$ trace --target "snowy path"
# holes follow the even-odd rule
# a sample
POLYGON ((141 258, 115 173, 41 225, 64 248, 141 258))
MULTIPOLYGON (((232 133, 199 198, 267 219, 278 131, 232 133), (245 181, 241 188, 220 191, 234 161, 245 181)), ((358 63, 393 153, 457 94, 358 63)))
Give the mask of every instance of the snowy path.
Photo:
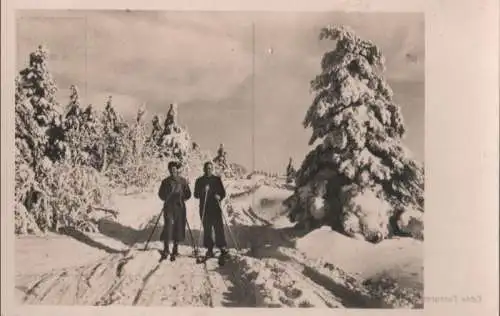
MULTIPOLYGON (((242 248, 239 253, 231 239, 230 231, 225 230, 231 253, 229 261, 221 268, 213 258, 205 264, 196 264, 189 232, 186 241, 179 247, 180 255, 175 262, 165 261, 159 263, 159 254, 162 244, 159 238, 162 222, 155 232, 147 250, 143 249, 162 203, 152 194, 147 195, 123 197, 116 201, 116 208, 121 211, 116 221, 104 220, 99 225, 101 234, 87 237, 95 249, 98 244, 99 254, 91 254, 79 264, 31 273, 19 270, 16 280, 19 301, 26 304, 103 305, 117 304, 150 306, 163 305, 167 306, 246 307, 380 307, 382 303, 373 299, 356 279, 329 264, 308 257, 299 251, 294 240, 300 237, 283 219, 279 202, 289 193, 284 190, 267 188, 250 194, 240 194, 231 201, 232 210, 226 213, 231 229, 242 248)), ((197 215, 197 201, 193 199, 188 202, 188 219, 195 241, 199 243, 200 221, 197 215)), ((80 240, 89 244, 88 240, 80 236, 80 240)), ((71 253, 77 258, 80 253, 71 253)))

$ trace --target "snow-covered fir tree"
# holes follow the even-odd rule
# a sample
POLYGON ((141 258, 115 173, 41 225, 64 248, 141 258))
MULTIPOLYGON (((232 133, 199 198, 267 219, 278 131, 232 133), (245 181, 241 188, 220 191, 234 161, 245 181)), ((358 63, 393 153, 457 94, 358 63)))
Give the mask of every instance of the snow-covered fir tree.
POLYGON ((218 148, 216 156, 213 159, 215 169, 216 173, 222 176, 227 177, 232 177, 233 175, 233 171, 230 164, 229 164, 226 151, 223 144, 220 144, 219 148, 218 148))
POLYGON ((103 127, 97 110, 90 104, 82 111, 82 124, 80 128, 81 134, 81 143, 80 145, 83 150, 82 155, 85 155, 82 159, 82 163, 93 167, 98 170, 102 170, 104 167, 104 163, 106 152, 102 136, 103 127))
POLYGON ((314 224, 327 223, 351 236, 359 236, 371 241, 378 241, 391 235, 395 229, 391 219, 404 212, 423 212, 423 201, 424 179, 423 168, 411 155, 402 142, 405 131, 400 107, 393 101, 393 94, 382 74, 384 70, 384 58, 379 48, 372 42, 358 37, 350 28, 342 26, 329 26, 321 30, 320 38, 336 41, 335 49, 324 54, 321 63, 321 73, 310 83, 315 96, 303 123, 304 127, 313 129, 309 144, 316 146, 306 157, 296 175, 296 192, 285 202, 290 208, 290 220, 314 224))
POLYGON ((85 157, 84 152, 85 136, 83 132, 83 120, 84 120, 78 88, 73 85, 70 88, 70 100, 66 108, 66 113, 63 126, 65 135, 66 142, 68 147, 68 155, 67 159, 69 159, 73 165, 84 163, 85 157))
POLYGON ((78 88, 73 84, 70 88, 70 100, 66 108, 65 122, 65 126, 68 128, 73 127, 78 130, 82 124, 82 111, 80 97, 78 88))
POLYGON ((170 104, 168 112, 163 124, 162 128, 160 124, 160 119, 157 115, 153 119, 153 129, 148 142, 154 141, 160 157, 173 158, 183 164, 186 162, 186 158, 191 148, 191 140, 188 131, 180 126, 178 122, 178 108, 177 104, 170 104))
POLYGON ((151 156, 157 156, 158 154, 159 149, 159 145, 161 142, 161 136, 163 132, 163 129, 161 125, 161 118, 159 115, 155 114, 152 119, 151 124, 151 130, 148 137, 146 138, 145 147, 145 152, 146 152, 151 156))
POLYGON ((15 104, 16 184, 15 189, 17 204, 15 208, 16 224, 16 231, 27 231, 21 226, 26 225, 26 221, 34 223, 38 227, 44 230, 48 228, 53 222, 55 210, 50 208, 48 204, 47 191, 44 187, 48 179, 52 179, 52 172, 55 162, 64 159, 66 150, 63 127, 62 109, 56 98, 57 89, 56 84, 49 71, 48 62, 48 52, 43 46, 39 46, 36 50, 29 55, 29 65, 20 72, 16 79, 15 104))
POLYGON ((132 155, 135 160, 141 159, 145 154, 146 132, 145 120, 144 120, 146 113, 146 109, 144 105, 139 108, 137 112, 136 117, 134 124, 131 129, 129 137, 132 144, 132 155))
POLYGON ((123 165, 129 153, 127 141, 128 129, 128 125, 119 113, 115 109, 112 103, 112 98, 110 95, 106 101, 106 105, 101 118, 104 146, 106 149, 106 154, 105 165, 123 165))
POLYGON ((57 87, 48 68, 47 60, 49 55, 48 50, 41 46, 39 46, 35 51, 30 54, 28 67, 20 71, 20 79, 18 83, 20 84, 26 97, 29 101, 35 113, 35 118, 40 126, 48 126, 54 118, 62 113, 60 106, 56 99, 57 87))
POLYGON ((291 157, 289 158, 289 162, 286 169, 286 179, 287 183, 292 183, 294 180, 296 171, 293 165, 293 161, 291 157))
POLYGON ((56 99, 57 87, 49 71, 47 63, 48 56, 48 52, 42 45, 29 55, 29 65, 21 71, 16 79, 15 107, 16 115, 16 143, 19 147, 19 154, 21 154, 24 160, 28 162, 38 176, 38 168, 41 163, 49 163, 43 159, 47 154, 50 158, 57 159, 63 149, 60 143, 61 137, 59 130, 61 126, 61 109, 59 104, 56 99))

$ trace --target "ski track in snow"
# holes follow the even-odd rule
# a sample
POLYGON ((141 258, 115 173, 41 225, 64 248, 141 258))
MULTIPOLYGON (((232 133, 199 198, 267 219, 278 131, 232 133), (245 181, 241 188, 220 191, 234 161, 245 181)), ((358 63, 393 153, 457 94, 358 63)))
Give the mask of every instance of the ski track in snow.
MULTIPOLYGON (((159 263, 161 243, 154 235, 146 250, 142 250, 151 231, 144 228, 153 226, 161 203, 155 200, 155 196, 143 197, 135 202, 150 211, 135 215, 125 212, 137 212, 136 207, 130 204, 132 197, 121 201, 121 224, 137 231, 134 239, 128 236, 127 240, 140 241, 125 243, 121 253, 111 253, 89 264, 61 269, 32 276, 19 277, 16 286, 24 292, 21 302, 27 304, 104 305, 137 305, 142 306, 163 305, 167 306, 244 307, 381 307, 381 303, 373 298, 354 278, 326 264, 307 258, 292 246, 293 242, 286 232, 273 225, 273 221, 280 218, 280 210, 263 214, 263 206, 255 206, 257 190, 253 187, 250 195, 238 190, 232 202, 234 212, 228 216, 228 220, 239 244, 244 248, 239 252, 232 247, 226 265, 219 266, 215 257, 201 264, 195 264, 189 231, 186 235, 188 243, 179 246, 180 256, 172 263, 169 258, 159 263)), ((199 221, 196 217, 197 201, 190 200, 188 204, 188 220, 193 230, 199 228, 199 221)), ((226 235, 229 245, 234 246, 230 232, 226 230, 226 235)), ((161 222, 157 231, 161 230, 161 222)))

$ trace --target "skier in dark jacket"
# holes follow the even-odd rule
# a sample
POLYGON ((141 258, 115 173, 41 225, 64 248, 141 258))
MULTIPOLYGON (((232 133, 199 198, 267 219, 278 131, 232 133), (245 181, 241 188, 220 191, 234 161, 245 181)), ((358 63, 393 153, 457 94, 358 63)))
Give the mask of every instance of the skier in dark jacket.
POLYGON ((169 255, 169 243, 172 239, 173 245, 171 258, 172 262, 178 254, 178 243, 185 239, 186 215, 186 207, 185 202, 191 197, 191 193, 188 182, 187 180, 179 175, 179 171, 180 165, 176 162, 170 162, 168 165, 170 176, 164 179, 161 184, 158 194, 159 198, 164 201, 163 210, 164 224, 164 228, 162 232, 161 237, 164 243, 164 250, 162 254, 163 259, 169 255))
POLYGON ((202 218, 204 238, 204 245, 207 249, 206 257, 209 258, 214 256, 213 249, 214 245, 221 250, 221 255, 227 254, 222 215, 222 211, 220 207, 220 201, 225 198, 226 194, 221 178, 219 176, 213 175, 213 164, 207 161, 204 165, 204 175, 198 178, 195 183, 194 193, 194 197, 200 200, 199 205, 200 218, 202 218), (215 229, 215 244, 212 238, 212 229, 215 229))

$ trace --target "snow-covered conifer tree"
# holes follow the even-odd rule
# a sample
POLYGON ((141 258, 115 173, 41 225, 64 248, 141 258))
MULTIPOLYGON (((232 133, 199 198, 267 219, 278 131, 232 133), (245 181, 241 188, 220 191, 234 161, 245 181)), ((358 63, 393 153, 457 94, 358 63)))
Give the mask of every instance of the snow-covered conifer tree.
MULTIPOLYGON (((184 164, 191 145, 191 141, 189 133, 178 124, 178 108, 177 104, 171 104, 164 122, 161 134, 156 134, 153 136, 158 137, 157 142, 160 152, 160 156, 163 157, 174 158, 182 164, 184 164)), ((155 128, 153 128, 153 133, 155 133, 155 128)))
POLYGON ((382 74, 384 70, 384 58, 380 49, 372 42, 359 37, 349 28, 342 26, 329 26, 321 30, 320 38, 336 41, 335 49, 324 54, 321 63, 321 73, 310 83, 315 96, 303 123, 304 127, 313 129, 309 144, 316 146, 306 157, 296 175, 297 192, 285 202, 291 207, 290 220, 312 223, 328 222, 333 226, 351 235, 358 235, 372 241, 377 241, 390 235, 395 227, 391 226, 390 220, 394 215, 409 210, 423 211, 423 191, 424 181, 423 168, 411 155, 402 142, 405 131, 402 114, 399 106, 393 99, 393 94, 382 74))
POLYGON ((24 158, 30 163, 32 168, 37 171, 40 163, 49 163, 44 159, 46 155, 51 153, 53 148, 49 133, 51 129, 59 127, 58 123, 61 123, 61 111, 60 106, 55 97, 57 90, 56 84, 49 71, 47 63, 48 56, 48 52, 42 45, 29 55, 29 65, 21 71, 16 79, 16 95, 15 99, 16 121, 16 144, 17 142, 24 158))
POLYGON ((110 95, 106 102, 105 108, 102 114, 101 120, 103 135, 104 145, 106 149, 106 160, 105 162, 106 166, 110 164, 117 165, 121 165, 125 162, 126 158, 129 153, 127 143, 128 125, 119 113, 116 112, 112 103, 112 98, 110 95))
POLYGON ((287 183, 292 183, 294 180, 295 175, 296 171, 293 165, 293 161, 291 157, 290 156, 289 162, 286 169, 286 179, 287 183))
POLYGON ((234 176, 234 173, 229 162, 228 161, 227 156, 227 152, 226 152, 223 144, 220 144, 219 148, 218 148, 216 157, 213 160, 213 161, 215 165, 215 169, 216 173, 222 176, 226 177, 230 177, 234 176))
POLYGON ((83 129, 83 120, 84 120, 78 88, 73 85, 70 88, 71 91, 70 96, 70 100, 66 108, 66 113, 63 126, 65 135, 65 139, 68 147, 69 157, 68 157, 73 164, 83 164, 85 161, 84 145, 85 143, 83 129))

